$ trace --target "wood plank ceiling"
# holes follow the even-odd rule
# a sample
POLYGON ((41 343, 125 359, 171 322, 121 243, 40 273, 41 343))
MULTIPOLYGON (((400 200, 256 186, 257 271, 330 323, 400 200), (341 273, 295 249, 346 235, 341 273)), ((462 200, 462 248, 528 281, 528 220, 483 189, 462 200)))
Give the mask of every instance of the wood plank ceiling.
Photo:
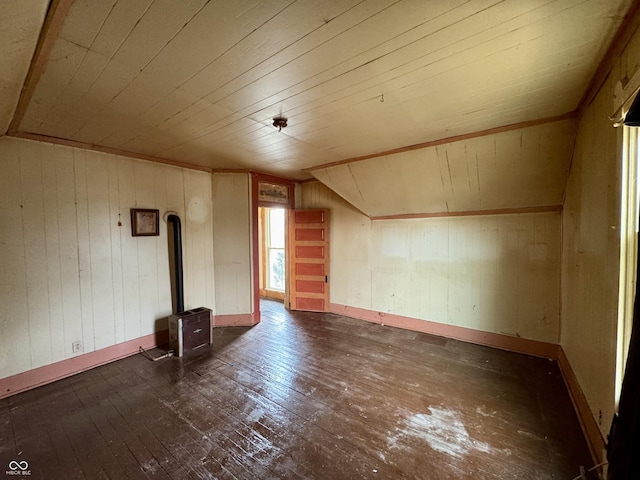
POLYGON ((0 135, 6 132, 12 119, 29 66, 45 16, 47 8, 47 0, 3 0, 0 5, 0 135))
MULTIPOLYGON (((370 215, 546 205, 561 202, 576 124, 563 116, 577 109, 591 79, 633 1, 629 0, 241 0, 230 2, 210 0, 75 0, 61 19, 61 28, 49 39, 53 48, 31 64, 42 69, 22 99, 8 133, 51 137, 215 169, 251 169, 295 179, 315 176, 370 215), (381 152, 510 125, 524 122, 516 134, 487 142, 498 145, 490 158, 482 154, 489 146, 473 141, 481 168, 469 167, 470 151, 455 145, 375 158, 381 152), (501 199, 454 198, 457 183, 500 190, 517 173, 522 180, 533 182, 525 195, 519 187, 503 188, 501 199), (409 198, 398 184, 391 189, 401 196, 389 206, 380 206, 362 189, 358 200, 355 185, 380 188, 395 177, 412 179, 409 198), (424 185, 440 182, 443 151, 450 168, 461 171, 431 193, 424 193, 424 185), (322 166, 361 156, 373 156, 351 168, 322 166), (280 132, 271 125, 273 116, 286 116, 290 124, 280 132), (526 175, 517 169, 518 161, 527 163, 526 175), (537 125, 545 117, 557 120, 537 125)), ((33 5, 11 2, 17 11, 35 9, 33 5)), ((11 37, 2 35, 3 48, 11 37)))

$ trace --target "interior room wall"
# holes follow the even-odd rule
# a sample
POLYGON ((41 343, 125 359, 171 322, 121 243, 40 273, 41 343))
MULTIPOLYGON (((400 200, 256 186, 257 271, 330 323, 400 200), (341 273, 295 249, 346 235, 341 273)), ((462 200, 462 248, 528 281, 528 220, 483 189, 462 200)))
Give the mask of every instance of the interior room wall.
POLYGON ((559 343, 561 220, 559 212, 437 218, 381 220, 372 221, 317 181, 301 185, 302 208, 330 208, 332 217, 331 232, 331 303, 398 315, 450 325, 551 343, 559 343))
POLYGON ((614 128, 609 116, 614 113, 614 91, 618 83, 632 78, 640 63, 640 34, 636 32, 618 57, 614 59, 614 66, 595 98, 587 105, 580 121, 566 193, 563 214, 562 319, 561 345, 584 393, 592 413, 605 439, 615 411, 615 394, 620 234, 620 176, 621 168, 620 147, 622 140, 621 128, 614 128))
POLYGON ((246 173, 213 173, 211 178, 213 205, 214 255, 215 260, 216 306, 216 315, 243 315, 253 313, 252 253, 251 246, 251 212, 250 175, 246 173))
POLYGON ((0 141, 0 158, 4 183, 0 191, 0 292, 0 379, 167 329, 167 316, 172 313, 167 224, 160 219, 160 236, 136 237, 131 236, 130 207, 159 209, 161 216, 167 211, 175 211, 182 218, 185 280, 185 308, 205 306, 215 309, 211 190, 210 173, 202 172, 69 147, 4 137, 0 141), (81 352, 72 352, 72 343, 80 341, 81 352))

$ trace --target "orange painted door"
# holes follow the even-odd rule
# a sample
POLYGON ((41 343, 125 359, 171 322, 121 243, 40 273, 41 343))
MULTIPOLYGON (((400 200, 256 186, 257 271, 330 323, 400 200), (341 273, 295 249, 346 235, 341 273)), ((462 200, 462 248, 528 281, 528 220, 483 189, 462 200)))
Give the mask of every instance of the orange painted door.
POLYGON ((290 210, 288 222, 289 242, 289 293, 290 309, 322 312, 329 311, 329 209, 315 209, 313 210, 290 210))

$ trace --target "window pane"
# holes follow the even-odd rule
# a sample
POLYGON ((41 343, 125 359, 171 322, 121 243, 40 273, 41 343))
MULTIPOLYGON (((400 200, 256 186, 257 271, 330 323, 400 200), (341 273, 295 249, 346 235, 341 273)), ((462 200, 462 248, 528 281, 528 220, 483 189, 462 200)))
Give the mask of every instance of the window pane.
POLYGON ((285 209, 269 209, 269 247, 283 249, 285 245, 285 209))
POLYGON ((269 283, 268 288, 276 290, 280 290, 284 291, 285 287, 285 257, 283 249, 269 249, 268 279, 269 283))

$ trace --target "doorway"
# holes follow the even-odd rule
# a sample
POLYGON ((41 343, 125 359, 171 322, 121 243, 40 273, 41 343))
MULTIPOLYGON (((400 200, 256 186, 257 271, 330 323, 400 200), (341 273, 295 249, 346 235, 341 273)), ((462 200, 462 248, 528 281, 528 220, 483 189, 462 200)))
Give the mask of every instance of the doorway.
POLYGON ((259 249, 259 283, 260 297, 284 301, 286 293, 287 275, 286 260, 287 256, 286 247, 286 223, 287 213, 286 208, 258 207, 259 249))

